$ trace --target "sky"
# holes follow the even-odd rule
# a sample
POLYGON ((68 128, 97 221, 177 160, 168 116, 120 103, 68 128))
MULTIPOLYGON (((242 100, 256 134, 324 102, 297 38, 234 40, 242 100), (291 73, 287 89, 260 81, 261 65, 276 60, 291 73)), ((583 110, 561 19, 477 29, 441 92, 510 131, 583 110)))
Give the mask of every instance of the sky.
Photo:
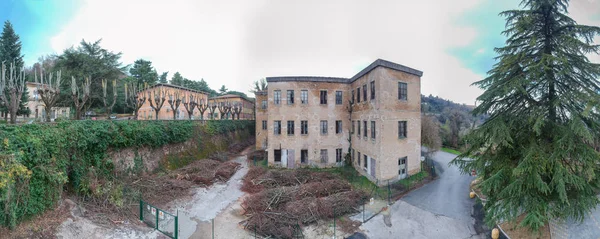
MULTIPOLYGON (((217 89, 224 84, 228 89, 249 93, 253 81, 270 76, 314 76, 351 77, 378 58, 398 63, 424 72, 421 82, 421 94, 434 95, 461 103, 473 104, 482 91, 470 84, 484 78, 493 65, 496 54, 493 49, 504 45, 505 38, 501 33, 506 25, 504 19, 498 15, 501 11, 519 8, 519 0, 455 0, 451 1, 377 0, 368 1, 342 0, 307 0, 301 1, 235 0, 225 1, 177 0, 0 0, 0 21, 10 20, 22 41, 26 64, 31 65, 41 56, 61 53, 67 48, 78 45, 81 40, 92 41, 102 39, 101 46, 112 51, 123 53, 122 60, 125 66, 141 58, 152 61, 158 73, 169 71, 169 79, 177 71, 190 80, 206 80, 211 88, 217 89)), ((600 0, 573 0, 569 9, 571 17, 581 24, 600 26, 600 0)), ((591 61, 600 62, 599 55, 589 55, 591 61)))

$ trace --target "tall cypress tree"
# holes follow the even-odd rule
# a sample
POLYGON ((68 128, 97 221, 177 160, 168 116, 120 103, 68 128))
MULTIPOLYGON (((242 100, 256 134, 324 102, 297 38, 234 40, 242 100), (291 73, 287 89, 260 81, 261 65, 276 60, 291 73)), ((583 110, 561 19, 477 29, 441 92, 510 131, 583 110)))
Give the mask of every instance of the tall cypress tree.
POLYGON ((600 64, 590 63, 585 54, 599 54, 600 46, 593 44, 593 37, 600 34, 600 27, 579 25, 568 16, 568 0, 523 0, 521 6, 525 9, 501 12, 507 19, 506 29, 503 33, 507 36, 506 46, 496 49, 498 61, 488 73, 488 77, 473 84, 485 90, 478 100, 482 103, 472 112, 479 115, 487 113, 490 119, 467 136, 468 150, 451 162, 466 172, 476 169, 483 178, 481 185, 482 192, 489 198, 485 206, 487 223, 492 223, 501 220, 513 220, 521 214, 526 214, 521 225, 537 231, 551 218, 574 218, 582 220, 588 211, 600 203, 596 195, 600 185, 600 154, 593 149, 594 140, 600 138, 600 64), (465 159, 471 155, 473 160, 465 159))
MULTIPOLYGON (((0 36, 0 62, 5 62, 7 65, 14 62, 17 69, 21 70, 24 64, 23 60, 23 56, 21 53, 22 44, 19 37, 15 32, 12 25, 9 21, 5 21, 2 32, 0 36)), ((17 114, 18 115, 25 115, 29 114, 29 109, 27 109, 28 92, 25 88, 21 96, 21 100, 17 114)), ((9 110, 6 106, 0 106, 0 111, 7 115, 9 110)))

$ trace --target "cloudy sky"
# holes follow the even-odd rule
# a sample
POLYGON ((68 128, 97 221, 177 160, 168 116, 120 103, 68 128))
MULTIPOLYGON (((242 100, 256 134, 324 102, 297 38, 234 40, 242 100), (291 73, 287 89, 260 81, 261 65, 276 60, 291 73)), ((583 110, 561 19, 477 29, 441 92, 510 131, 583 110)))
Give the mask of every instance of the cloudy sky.
MULTIPOLYGON (((0 21, 10 20, 21 37, 26 64, 34 64, 41 55, 60 53, 66 48, 76 45, 83 39, 93 41, 101 38, 103 47, 116 52, 123 52, 123 64, 131 64, 137 59, 142 58, 152 61, 158 72, 169 71, 169 79, 177 70, 186 78, 194 80, 204 79, 215 89, 225 84, 230 90, 248 92, 252 81, 269 76, 303 75, 318 76, 351 77, 378 57, 424 71, 421 93, 436 95, 462 103, 472 104, 481 91, 469 84, 483 78, 494 63, 493 47, 503 46, 504 38, 501 34, 505 23, 498 13, 505 10, 518 8, 520 0, 447 0, 429 1, 399 0, 356 1, 340 0, 269 1, 263 0, 252 1, 146 0, 0 0, 0 21)), ((600 0, 573 0, 570 9, 571 16, 581 24, 600 25, 600 0)), ((590 56, 593 61, 600 62, 600 56, 590 56)))

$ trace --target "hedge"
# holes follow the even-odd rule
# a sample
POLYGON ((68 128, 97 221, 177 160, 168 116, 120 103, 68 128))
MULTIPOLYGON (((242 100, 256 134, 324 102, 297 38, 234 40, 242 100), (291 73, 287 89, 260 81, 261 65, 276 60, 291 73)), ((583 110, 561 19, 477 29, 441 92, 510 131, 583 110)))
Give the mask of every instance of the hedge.
POLYGON ((2 142, 0 146, 0 225, 14 228, 20 221, 54 207, 64 188, 83 196, 90 194, 89 178, 93 176, 110 180, 114 167, 111 160, 107 160, 107 150, 146 146, 159 147, 167 144, 183 142, 193 137, 200 141, 201 135, 216 135, 243 129, 250 130, 254 135, 254 121, 235 121, 229 120, 213 121, 87 121, 65 121, 53 124, 0 125, 0 138, 2 142))

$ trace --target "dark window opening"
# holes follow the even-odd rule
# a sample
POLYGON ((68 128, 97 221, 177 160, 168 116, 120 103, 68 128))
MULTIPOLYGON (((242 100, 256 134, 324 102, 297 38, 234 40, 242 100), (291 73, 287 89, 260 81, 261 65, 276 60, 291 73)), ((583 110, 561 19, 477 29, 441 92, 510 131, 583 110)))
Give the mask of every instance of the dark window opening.
POLYGON ((287 134, 290 135, 294 135, 294 121, 287 121, 287 134))
POLYGON ((274 161, 277 162, 281 162, 281 150, 274 150, 274 161))
POLYGON ((302 151, 301 149, 301 164, 307 164, 308 160, 308 150, 303 149, 302 151))
POLYGON ((371 121, 371 138, 374 139, 375 139, 376 134, 375 131, 375 123, 376 125, 375 121, 371 121))
POLYGON ((342 149, 340 148, 338 149, 336 149, 336 163, 338 163, 342 162, 342 149))
POLYGON ((267 129, 267 122, 268 121, 264 120, 262 122, 262 129, 265 130, 267 129))
POLYGON ((320 104, 327 104, 327 92, 326 90, 322 90, 321 92, 320 90, 320 104))
POLYGON ((304 135, 308 134, 308 121, 301 121, 301 134, 304 135))
POLYGON ((401 100, 407 100, 407 83, 401 82, 399 82, 398 85, 398 99, 401 100))
POLYGON ((373 81, 370 82, 370 87, 371 95, 370 99, 373 100, 375 99, 375 82, 373 81))
POLYGON ((341 105, 342 103, 342 91, 336 91, 336 103, 337 105, 341 105))
POLYGON ((363 85, 363 101, 367 101, 367 85, 365 85, 367 84, 363 85))
POLYGON ((407 136, 407 122, 405 121, 398 121, 398 137, 401 138, 406 138, 407 136))
POLYGON ((274 121, 274 134, 276 135, 280 135, 281 133, 281 121, 274 121))
POLYGON ((336 134, 338 134, 342 133, 342 122, 341 120, 337 120, 336 123, 336 134))
POLYGON ((287 104, 289 105, 294 104, 294 91, 292 90, 287 90, 287 104))

